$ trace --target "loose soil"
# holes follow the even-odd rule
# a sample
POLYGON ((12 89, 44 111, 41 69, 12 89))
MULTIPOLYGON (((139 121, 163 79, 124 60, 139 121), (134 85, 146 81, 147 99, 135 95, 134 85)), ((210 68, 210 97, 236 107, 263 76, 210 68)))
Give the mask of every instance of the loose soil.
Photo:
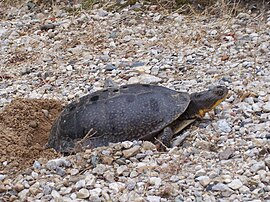
POLYGON ((0 173, 12 175, 24 170, 26 168, 33 165, 34 160, 54 158, 60 155, 51 149, 44 149, 44 147, 47 142, 51 127, 54 121, 59 114, 63 107, 61 102, 55 100, 45 99, 15 99, 0 112, 0 142, 1 140, 0 149, 0 173))

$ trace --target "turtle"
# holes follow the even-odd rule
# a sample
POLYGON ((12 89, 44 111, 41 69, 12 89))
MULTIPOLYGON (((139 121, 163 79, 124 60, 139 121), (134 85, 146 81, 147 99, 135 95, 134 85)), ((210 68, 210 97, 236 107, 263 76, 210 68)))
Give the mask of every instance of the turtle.
POLYGON ((47 148, 54 148, 57 152, 69 153, 73 151, 77 141, 82 141, 83 148, 92 148, 109 145, 109 143, 138 140, 147 140, 151 141, 156 139, 163 143, 166 147, 170 147, 172 138, 177 135, 187 126, 196 120, 204 117, 205 113, 211 110, 222 102, 226 97, 228 93, 228 89, 224 86, 215 86, 205 91, 192 93, 176 91, 162 86, 149 84, 131 84, 99 90, 82 97, 77 101, 74 101, 67 105, 53 124, 47 145, 47 148))

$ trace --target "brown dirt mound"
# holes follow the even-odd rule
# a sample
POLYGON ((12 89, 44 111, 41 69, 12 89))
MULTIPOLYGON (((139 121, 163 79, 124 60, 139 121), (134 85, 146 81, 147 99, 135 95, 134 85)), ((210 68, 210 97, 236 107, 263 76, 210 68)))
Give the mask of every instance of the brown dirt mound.
POLYGON ((2 112, 0 112, 0 142, 1 140, 0 149, 0 173, 9 174, 9 175, 14 174, 32 165, 34 161, 40 158, 45 158, 47 159, 56 157, 60 155, 51 149, 44 149, 43 147, 47 142, 50 130, 53 122, 59 114, 63 107, 61 102, 55 100, 43 99, 16 99, 6 106, 2 112))

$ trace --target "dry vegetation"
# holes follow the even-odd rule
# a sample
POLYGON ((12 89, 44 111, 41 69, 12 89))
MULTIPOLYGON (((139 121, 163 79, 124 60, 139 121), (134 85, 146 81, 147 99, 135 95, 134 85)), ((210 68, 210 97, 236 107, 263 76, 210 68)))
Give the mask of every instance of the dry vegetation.
POLYGON ((164 10, 171 12, 187 13, 188 12, 194 13, 195 12, 203 12, 212 13, 216 14, 217 11, 224 13, 228 11, 229 13, 234 10, 236 6, 241 5, 240 7, 243 8, 252 9, 260 7, 261 8, 269 8, 270 0, 175 0, 171 1, 163 0, 131 0, 123 1, 109 0, 111 1, 103 0, 50 0, 32 0, 27 1, 23 0, 3 0, 2 3, 6 6, 12 6, 19 5, 23 4, 27 2, 32 2, 38 5, 45 5, 49 6, 59 4, 64 4, 72 6, 74 4, 81 3, 81 9, 91 10, 91 9, 99 7, 107 8, 109 10, 118 10, 126 7, 136 5, 134 4, 139 3, 143 6, 139 9, 148 9, 150 5, 156 5, 157 9, 164 10))

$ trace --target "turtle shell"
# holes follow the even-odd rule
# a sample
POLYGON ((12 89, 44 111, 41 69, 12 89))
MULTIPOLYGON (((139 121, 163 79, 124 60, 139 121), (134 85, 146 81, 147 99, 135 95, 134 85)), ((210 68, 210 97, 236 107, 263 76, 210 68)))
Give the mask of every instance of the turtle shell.
POLYGON ((77 102, 73 102, 67 105, 53 125, 48 143, 48 147, 52 147, 59 151, 65 152, 73 148, 75 142, 85 137, 90 130, 94 132, 85 144, 85 146, 92 147, 104 146, 112 143, 129 140, 144 140, 151 139, 161 132, 167 126, 179 117, 185 111, 188 106, 190 101, 190 97, 188 93, 175 91, 161 86, 138 84, 126 85, 117 88, 110 88, 92 93, 81 98, 77 102))

